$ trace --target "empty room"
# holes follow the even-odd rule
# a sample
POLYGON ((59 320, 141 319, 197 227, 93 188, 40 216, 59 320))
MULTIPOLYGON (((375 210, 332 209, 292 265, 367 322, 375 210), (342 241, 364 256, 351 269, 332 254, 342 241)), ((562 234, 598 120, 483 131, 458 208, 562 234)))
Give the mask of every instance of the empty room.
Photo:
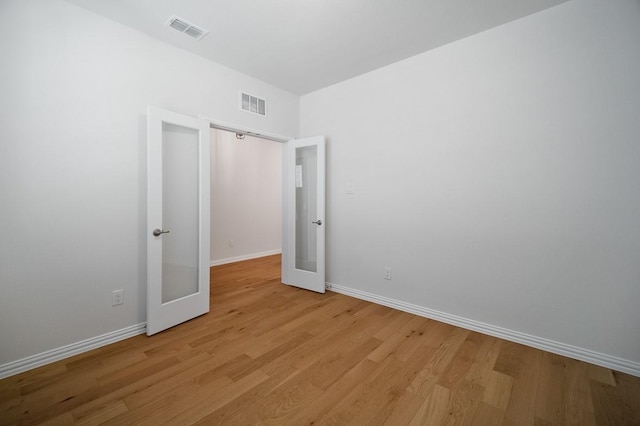
POLYGON ((534 425, 640 425, 640 4, 639 0, 422 0, 284 1, 0 0, 0 424, 131 424, 534 425))

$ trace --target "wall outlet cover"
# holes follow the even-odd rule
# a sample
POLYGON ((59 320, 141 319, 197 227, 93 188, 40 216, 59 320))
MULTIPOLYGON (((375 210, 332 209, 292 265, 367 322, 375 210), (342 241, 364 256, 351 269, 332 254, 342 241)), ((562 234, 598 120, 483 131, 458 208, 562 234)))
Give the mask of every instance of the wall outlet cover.
POLYGON ((389 267, 385 267, 384 270, 384 279, 389 280, 391 280, 391 268, 389 267))
POLYGON ((118 290, 114 290, 112 293, 112 306, 115 306, 120 305, 124 303, 124 292, 123 288, 118 290))

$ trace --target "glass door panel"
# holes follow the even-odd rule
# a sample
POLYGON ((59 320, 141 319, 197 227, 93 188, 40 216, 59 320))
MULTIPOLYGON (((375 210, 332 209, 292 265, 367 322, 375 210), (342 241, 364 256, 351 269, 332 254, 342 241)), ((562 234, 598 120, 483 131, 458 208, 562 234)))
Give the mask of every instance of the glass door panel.
POLYGON ((198 130, 163 122, 162 159, 163 176, 162 187, 163 230, 170 232, 162 236, 162 303, 166 303, 198 292, 199 228, 199 135, 198 130))
POLYGON ((316 222, 318 217, 317 210, 317 145, 296 148, 296 159, 295 178, 296 182, 295 199, 296 212, 295 239, 296 243, 295 254, 295 268, 311 272, 317 272, 317 226, 316 222))

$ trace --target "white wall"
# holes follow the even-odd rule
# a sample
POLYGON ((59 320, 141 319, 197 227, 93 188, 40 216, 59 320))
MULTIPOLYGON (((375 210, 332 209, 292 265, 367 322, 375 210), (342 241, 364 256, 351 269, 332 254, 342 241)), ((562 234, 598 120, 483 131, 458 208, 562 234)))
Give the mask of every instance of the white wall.
POLYGON ((616 357, 640 363, 640 144, 640 1, 576 0, 301 97, 301 136, 328 135, 327 280, 336 284, 616 357), (383 280, 383 266, 393 267, 393 281, 383 280), (346 195, 345 184, 354 183, 356 194, 346 195))
POLYGON ((212 130, 212 162, 211 185, 212 198, 211 207, 211 263, 218 264, 241 258, 248 258, 268 252, 281 251, 282 247, 282 143, 247 136, 242 140, 236 139, 235 133, 219 130, 212 130), (233 247, 229 247, 229 240, 233 240, 233 247))
POLYGON ((0 58, 0 222, 0 366, 1 364, 146 321, 146 200, 146 105, 150 104, 188 114, 203 114, 223 121, 275 134, 295 135, 298 126, 299 97, 154 40, 145 35, 59 0, 3 0, 0 4, 0 58), (238 99, 240 89, 269 100, 269 118, 258 117, 239 110, 238 99), (111 307, 111 290, 124 288, 124 306, 111 307))

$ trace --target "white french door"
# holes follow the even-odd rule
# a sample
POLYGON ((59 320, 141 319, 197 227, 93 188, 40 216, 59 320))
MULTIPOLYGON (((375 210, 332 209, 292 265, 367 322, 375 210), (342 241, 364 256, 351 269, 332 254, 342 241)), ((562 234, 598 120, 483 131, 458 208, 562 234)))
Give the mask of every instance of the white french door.
POLYGON ((151 106, 148 109, 148 146, 147 241, 147 335, 151 335, 205 313, 209 311, 210 189, 210 135, 209 122, 151 106))
POLYGON ((283 252, 282 277, 283 283, 322 293, 325 292, 325 174, 326 153, 324 136, 313 137, 288 141, 285 153, 284 190, 286 194, 285 229, 286 253, 283 252))

